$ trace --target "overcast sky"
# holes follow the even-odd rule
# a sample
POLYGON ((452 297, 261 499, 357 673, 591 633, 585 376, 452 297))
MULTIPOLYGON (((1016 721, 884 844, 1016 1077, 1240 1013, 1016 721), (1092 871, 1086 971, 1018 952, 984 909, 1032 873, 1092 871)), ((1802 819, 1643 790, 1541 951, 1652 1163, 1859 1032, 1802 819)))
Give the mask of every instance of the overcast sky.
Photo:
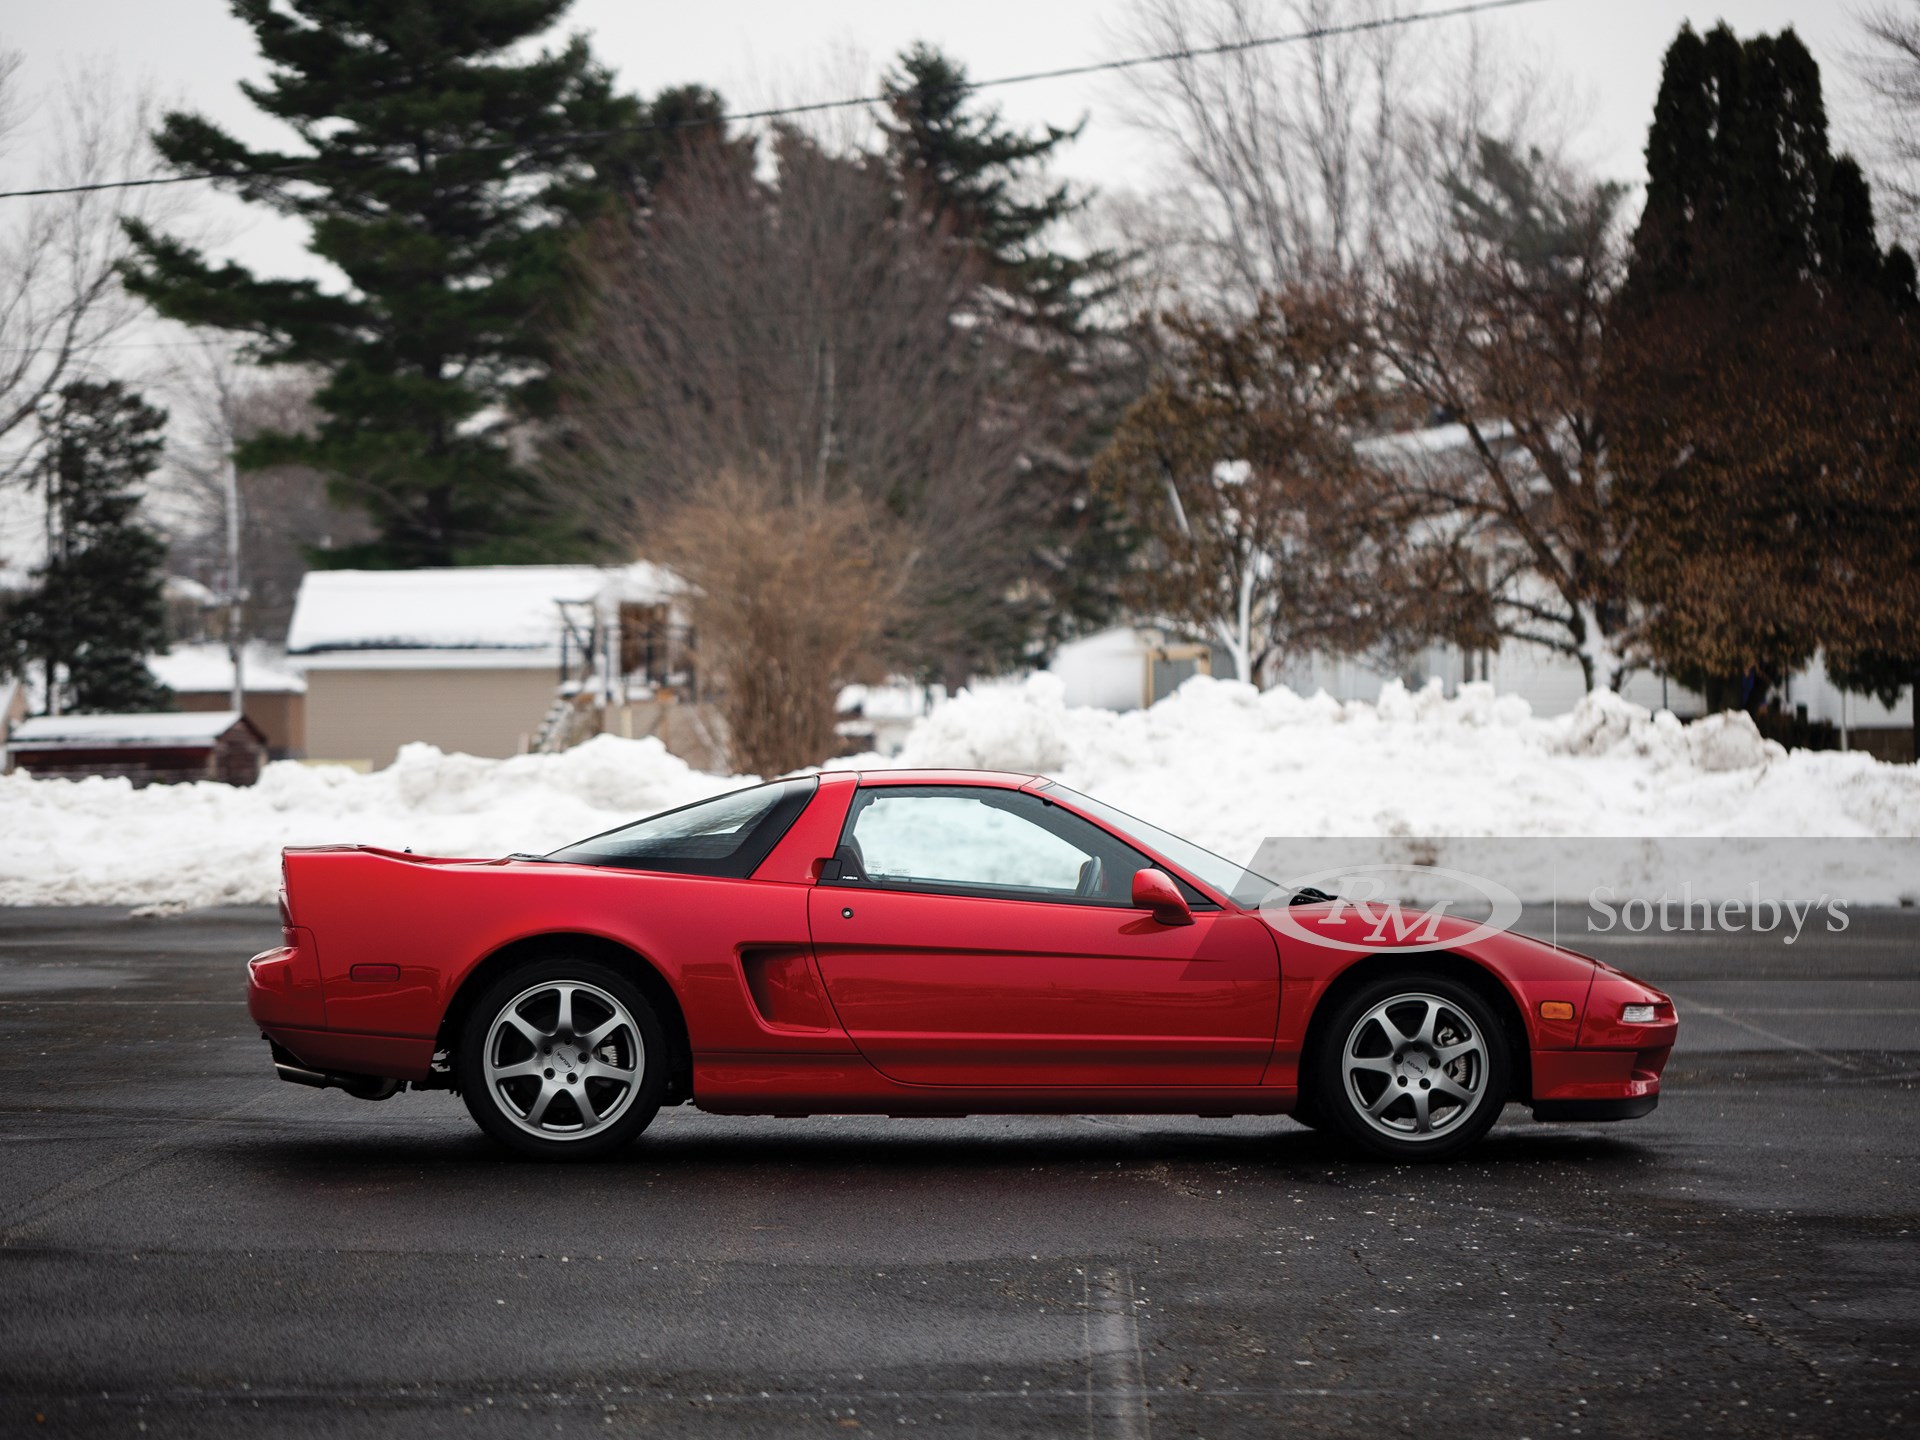
MULTIPOLYGON (((977 79, 1133 54, 1126 32, 1128 0, 709 0, 703 5, 650 0, 577 0, 567 24, 591 34, 597 52, 627 84, 647 94, 682 81, 711 84, 737 109, 856 93, 871 86, 875 72, 910 42, 926 38, 960 59, 977 79)), ((1724 18, 1742 35, 1794 25, 1822 65, 1838 128, 1858 131, 1863 118, 1843 92, 1846 55, 1856 38, 1851 6, 1843 0, 1546 0, 1475 20, 1499 51, 1547 68, 1587 110, 1587 156, 1615 178, 1635 181, 1663 51, 1684 19, 1703 29, 1724 18)), ((149 80, 168 100, 198 109, 247 139, 271 144, 275 134, 239 94, 235 82, 264 75, 247 28, 232 17, 224 0, 13 0, 0 23, 0 44, 24 52, 28 88, 44 92, 81 67, 104 60, 124 81, 149 80)), ((1125 80, 1109 75, 1029 84, 991 92, 1011 118, 1027 123, 1088 121, 1082 138, 1062 160, 1063 172, 1099 189, 1141 188, 1151 183, 1151 159, 1120 117, 1128 96, 1125 80)), ((219 202, 215 212, 232 254, 283 273, 303 268, 298 231, 219 202)), ((5 159, 6 178, 21 178, 37 164, 30 142, 5 159)), ((1465 22, 1443 19, 1431 28, 1454 35, 1465 22)))

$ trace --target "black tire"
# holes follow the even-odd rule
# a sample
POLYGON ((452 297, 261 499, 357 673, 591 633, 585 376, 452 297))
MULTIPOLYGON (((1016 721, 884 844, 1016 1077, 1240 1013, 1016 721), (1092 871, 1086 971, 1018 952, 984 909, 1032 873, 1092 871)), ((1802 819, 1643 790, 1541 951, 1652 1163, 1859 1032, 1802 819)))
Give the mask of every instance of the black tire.
POLYGON ((510 1150, 535 1160, 570 1161, 598 1159, 628 1144, 645 1129, 661 1106, 673 1063, 664 1029, 637 984, 605 963, 556 955, 519 966, 493 982, 477 999, 462 1024, 453 1058, 454 1075, 470 1114, 483 1131, 510 1150), (590 1046, 587 1038, 604 1028, 602 1041, 590 1046))
POLYGON ((1452 978, 1410 971, 1369 982, 1344 999, 1322 1027, 1308 1069, 1311 1112, 1322 1129, 1368 1155, 1398 1162, 1444 1160, 1456 1156, 1483 1138, 1503 1110, 1510 1085, 1511 1059, 1506 1031, 1492 1004, 1477 990, 1452 978))

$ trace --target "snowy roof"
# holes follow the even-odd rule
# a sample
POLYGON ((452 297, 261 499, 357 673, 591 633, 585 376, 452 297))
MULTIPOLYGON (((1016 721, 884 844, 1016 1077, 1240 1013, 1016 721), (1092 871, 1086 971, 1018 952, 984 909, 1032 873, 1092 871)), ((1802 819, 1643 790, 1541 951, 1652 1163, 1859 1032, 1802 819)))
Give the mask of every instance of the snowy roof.
MULTIPOLYGON (((1355 447, 1361 454, 1382 458, 1399 458, 1413 460, 1423 456, 1444 456, 1468 450, 1472 444, 1470 434, 1466 425, 1455 422, 1431 426, 1418 430, 1373 437, 1358 442, 1355 447)), ((1503 421, 1484 423, 1479 427, 1482 436, 1492 444, 1511 437, 1512 427, 1503 421)))
POLYGON ((340 651, 507 651, 543 656, 557 653, 562 629, 557 601, 585 602, 608 597, 641 602, 664 601, 680 588, 676 577, 662 568, 643 562, 622 568, 581 565, 464 567, 407 571, 311 571, 302 580, 288 637, 288 654, 301 657, 340 651))
POLYGON ((25 720, 13 730, 9 743, 12 748, 86 748, 116 746, 135 746, 155 748, 200 748, 209 746, 243 719, 237 711, 82 714, 25 720))
MULTIPOLYGON (((147 667, 156 679, 176 693, 226 693, 232 688, 231 665, 226 645, 217 643, 176 644, 167 654, 148 657, 147 667)), ((242 659, 242 678, 247 693, 302 693, 307 688, 304 678, 286 666, 285 656, 279 650, 256 642, 246 645, 242 659)))

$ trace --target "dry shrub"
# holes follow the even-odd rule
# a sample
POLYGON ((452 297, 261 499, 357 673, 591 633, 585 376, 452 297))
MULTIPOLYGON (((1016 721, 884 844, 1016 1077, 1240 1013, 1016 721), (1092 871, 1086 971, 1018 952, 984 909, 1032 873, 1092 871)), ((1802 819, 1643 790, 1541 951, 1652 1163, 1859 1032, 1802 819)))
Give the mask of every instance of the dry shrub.
POLYGON ((722 678, 721 710, 729 730, 730 758, 735 770, 770 776, 817 763, 833 752, 836 691, 875 647, 903 575, 895 529, 858 496, 793 495, 764 474, 732 469, 674 510, 656 530, 649 552, 674 568, 692 587, 690 607, 706 669, 722 678))

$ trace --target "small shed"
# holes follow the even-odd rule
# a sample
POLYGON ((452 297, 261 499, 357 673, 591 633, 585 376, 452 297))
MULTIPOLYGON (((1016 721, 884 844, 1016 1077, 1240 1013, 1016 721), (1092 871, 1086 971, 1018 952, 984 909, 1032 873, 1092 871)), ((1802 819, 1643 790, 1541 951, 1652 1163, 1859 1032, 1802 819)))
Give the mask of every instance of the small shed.
MULTIPOLYGON (((284 652, 258 642, 249 642, 242 655, 245 715, 265 734, 271 759, 303 758, 306 753, 306 681, 287 664, 284 652)), ((232 703, 232 662, 225 643, 176 643, 167 654, 149 657, 147 667, 156 679, 171 690, 178 710, 193 712, 229 711, 232 703)))
POLYGON ((267 757, 267 742, 257 726, 235 710, 221 711, 52 716, 29 719, 17 725, 6 743, 10 765, 40 778, 77 778, 96 775, 128 778, 136 785, 214 780, 233 785, 254 785, 267 757))

